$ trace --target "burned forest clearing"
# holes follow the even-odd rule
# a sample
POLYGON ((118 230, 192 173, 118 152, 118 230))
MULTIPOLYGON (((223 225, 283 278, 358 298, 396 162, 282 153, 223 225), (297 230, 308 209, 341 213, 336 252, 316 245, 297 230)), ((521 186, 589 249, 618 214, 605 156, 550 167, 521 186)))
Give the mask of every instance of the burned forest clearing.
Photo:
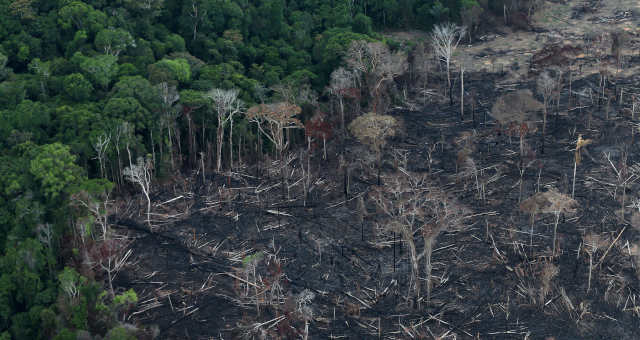
POLYGON ((427 32, 390 32, 385 34, 412 48, 413 58, 402 68, 387 71, 387 100, 381 100, 372 118, 348 96, 340 97, 346 123, 327 140, 307 134, 308 140, 261 155, 254 165, 240 158, 233 169, 205 175, 199 170, 156 187, 151 194, 151 213, 147 224, 143 199, 119 203, 112 224, 116 231, 130 235, 133 253, 113 284, 136 290, 140 301, 127 317, 128 322, 159 326, 161 337, 203 339, 638 339, 640 335, 640 163, 636 139, 640 129, 640 66, 640 7, 635 1, 548 1, 533 17, 530 32, 503 26, 473 39, 463 38, 452 58, 450 87, 444 66, 430 50, 427 32), (468 65, 464 73, 464 101, 461 105, 461 63, 468 65), (624 44, 611 48, 614 34, 624 35, 624 44))

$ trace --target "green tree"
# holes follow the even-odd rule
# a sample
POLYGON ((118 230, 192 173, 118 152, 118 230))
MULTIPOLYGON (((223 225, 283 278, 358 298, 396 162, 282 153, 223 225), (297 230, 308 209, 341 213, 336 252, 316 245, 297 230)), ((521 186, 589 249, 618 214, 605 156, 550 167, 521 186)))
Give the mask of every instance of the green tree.
POLYGON ((110 82, 118 75, 118 70, 117 57, 110 55, 101 55, 94 57, 81 57, 80 67, 89 77, 93 82, 104 90, 108 90, 110 82))
POLYGON ((117 83, 114 84, 111 98, 125 98, 129 97, 134 98, 148 110, 153 112, 159 108, 159 104, 157 98, 157 91, 148 80, 140 76, 126 76, 120 78, 117 83))
POLYGON ((64 91, 69 97, 75 101, 80 102, 86 101, 91 97, 93 90, 93 86, 89 81, 85 79, 83 75, 79 73, 74 73, 64 77, 63 84, 64 91))
POLYGON ((48 130, 50 123, 50 111, 49 107, 40 102, 36 102, 29 100, 24 100, 13 110, 0 111, 0 138, 6 142, 12 140, 18 143, 29 140, 39 143, 45 143, 48 137, 48 130))
POLYGON ((11 72, 11 68, 7 67, 8 57, 0 52, 0 82, 1 82, 8 78, 11 72))
POLYGON ((54 199, 64 193, 69 187, 80 179, 82 171, 75 163, 76 157, 70 153, 69 147, 57 142, 56 143, 44 145, 38 148, 34 157, 30 163, 30 173, 41 183, 43 192, 46 197, 50 199, 54 199))
POLYGON ((135 42, 130 33, 123 29, 119 28, 107 28, 109 29, 104 29, 98 32, 95 38, 94 42, 96 49, 108 55, 117 56, 123 51, 127 49, 130 46, 135 47, 135 42))
POLYGON ((178 82, 183 83, 188 82, 191 78, 191 69, 189 64, 186 59, 179 58, 177 59, 163 59, 156 63, 149 66, 149 80, 155 84, 163 82, 175 83, 178 82))
POLYGON ((87 32, 94 33, 102 29, 107 21, 107 17, 103 12, 96 10, 91 6, 81 1, 72 1, 61 7, 58 13, 58 22, 63 29, 69 29, 73 27, 77 30, 86 30, 87 32))

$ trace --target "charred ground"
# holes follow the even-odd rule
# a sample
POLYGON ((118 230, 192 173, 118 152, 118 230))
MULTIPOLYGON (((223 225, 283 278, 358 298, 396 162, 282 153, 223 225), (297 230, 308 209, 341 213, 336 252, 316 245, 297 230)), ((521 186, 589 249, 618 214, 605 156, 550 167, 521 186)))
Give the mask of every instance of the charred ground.
MULTIPOLYGON (((122 204, 113 224, 130 232, 135 259, 118 277, 118 286, 135 288, 140 301, 128 321, 159 326, 161 338, 222 339, 249 338, 298 338, 307 333, 310 339, 405 339, 409 338, 466 339, 635 339, 639 337, 640 297, 638 274, 639 211, 636 205, 638 180, 637 118, 629 114, 640 85, 635 69, 640 57, 628 53, 623 65, 610 73, 603 88, 600 68, 604 60, 589 53, 572 53, 572 80, 570 93, 566 72, 559 101, 550 108, 544 144, 541 136, 542 113, 534 121, 537 130, 497 121, 491 113, 495 102, 504 94, 528 89, 536 93, 536 76, 526 63, 508 63, 510 51, 482 43, 469 49, 485 67, 465 74, 467 87, 476 91, 476 100, 466 108, 465 120, 459 119, 459 107, 436 95, 425 98, 416 87, 403 107, 388 111, 404 128, 384 146, 379 186, 374 154, 351 136, 328 144, 328 158, 324 161, 321 150, 293 150, 281 159, 263 159, 258 166, 246 166, 202 180, 199 174, 167 185, 153 196, 154 226, 151 231, 140 221, 137 202, 122 204), (387 222, 368 196, 373 189, 382 188, 402 171, 423 174, 471 211, 462 225, 440 233, 433 251, 433 293, 429 304, 408 296, 411 270, 406 245, 398 234, 380 234, 380 226, 387 222), (552 254, 554 214, 538 213, 530 235, 530 215, 519 209, 523 200, 553 188, 570 198, 575 167, 577 212, 559 217, 557 252, 552 254), (581 164, 574 164, 577 136, 593 140, 583 151, 581 164), (463 148, 472 151, 463 155, 473 160, 473 170, 459 162, 463 148), (303 200, 303 181, 310 178, 309 196, 303 200), (497 58, 490 64, 481 62, 490 54, 497 58), (310 163, 311 177, 302 173, 310 163), (525 148, 520 153, 520 134, 525 148)), ((445 79, 436 75, 430 81, 437 94, 445 79)), ((587 12, 574 6, 569 13, 583 13, 569 18, 581 21, 587 12)))

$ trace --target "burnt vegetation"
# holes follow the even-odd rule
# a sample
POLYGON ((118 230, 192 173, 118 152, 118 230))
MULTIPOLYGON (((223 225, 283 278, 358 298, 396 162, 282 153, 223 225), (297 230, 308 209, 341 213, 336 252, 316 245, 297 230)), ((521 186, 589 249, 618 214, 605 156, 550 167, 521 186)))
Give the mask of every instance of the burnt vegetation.
MULTIPOLYGON (((133 247, 142 252, 119 282, 143 289, 145 298, 158 304, 147 309, 142 304, 134 318, 140 323, 163 323, 162 333, 169 337, 208 335, 224 338, 303 339, 336 338, 425 339, 520 338, 543 339, 615 337, 628 340, 639 336, 640 296, 638 289, 639 200, 637 183, 640 173, 635 143, 638 79, 619 71, 615 61, 632 52, 614 32, 589 45, 551 43, 534 52, 526 75, 513 82, 508 70, 478 71, 473 56, 463 59, 464 47, 454 48, 469 33, 454 25, 439 28, 452 30, 450 52, 431 48, 435 40, 391 50, 379 42, 357 41, 346 51, 344 67, 333 72, 326 92, 328 101, 314 106, 293 100, 255 106, 245 113, 264 137, 250 148, 264 151, 244 157, 230 169, 202 177, 187 176, 155 190, 153 232, 142 232, 133 247), (297 115, 311 107, 313 113, 298 120, 297 115)), ((119 209, 114 225, 134 222, 143 230, 144 217, 131 207, 119 209)), ((510 15, 507 25, 527 14, 528 6, 510 15)))

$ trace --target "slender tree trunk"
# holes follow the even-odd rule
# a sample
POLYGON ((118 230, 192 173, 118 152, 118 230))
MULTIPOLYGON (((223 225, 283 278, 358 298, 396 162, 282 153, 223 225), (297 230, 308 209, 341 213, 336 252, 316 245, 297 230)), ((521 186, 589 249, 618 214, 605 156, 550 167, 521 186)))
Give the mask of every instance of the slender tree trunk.
POLYGON ((572 192, 571 197, 574 198, 575 188, 576 174, 577 166, 577 162, 574 161, 573 179, 572 188, 572 192))
POLYGON ((223 123, 221 119, 218 120, 217 137, 217 146, 216 167, 217 171, 220 172, 222 168, 222 147, 224 135, 224 130, 223 123))
POLYGON ((344 108, 344 104, 342 95, 340 95, 338 99, 340 109, 341 119, 341 128, 343 136, 344 138, 345 132, 345 121, 344 108))
MULTIPOLYGON (((421 290, 421 285, 418 279, 419 276, 418 257, 414 241, 413 240, 413 235, 410 230, 408 226, 401 226, 401 232, 403 237, 409 248, 410 252, 410 258, 412 269, 411 279, 413 282, 415 287, 417 299, 419 302, 421 290)), ((412 285, 408 285, 410 291, 412 285)), ((410 295, 408 293, 408 298, 410 295)))
POLYGON ((464 119, 464 68, 461 68, 461 85, 460 112, 460 116, 462 122, 464 119))
POLYGON ((151 127, 149 130, 150 138, 150 142, 152 149, 152 157, 154 164, 157 164, 156 161, 155 145, 153 137, 153 130, 151 127))
POLYGON ((170 155, 170 159, 172 171, 173 170, 175 169, 175 165, 173 151, 173 145, 172 140, 171 127, 169 122, 167 123, 168 143, 168 151, 170 155))
POLYGON ((431 279, 432 265, 432 254, 433 240, 434 239, 430 238, 425 240, 424 250, 425 254, 425 273, 426 277, 427 303, 428 305, 430 302, 431 295, 432 289, 431 279))
POLYGON ((233 168, 233 122, 233 117, 230 117, 229 122, 230 120, 229 137, 229 151, 230 149, 229 158, 229 169, 232 170, 233 168))
POLYGON ((195 166, 196 162, 196 158, 195 141, 195 137, 193 132, 193 128, 192 121, 190 113, 187 113, 186 115, 188 126, 188 141, 189 163, 189 167, 192 168, 195 166))
POLYGON ((555 256, 556 252, 556 242, 557 228, 559 221, 560 212, 556 212, 556 218, 554 226, 553 245, 552 256, 555 256))

